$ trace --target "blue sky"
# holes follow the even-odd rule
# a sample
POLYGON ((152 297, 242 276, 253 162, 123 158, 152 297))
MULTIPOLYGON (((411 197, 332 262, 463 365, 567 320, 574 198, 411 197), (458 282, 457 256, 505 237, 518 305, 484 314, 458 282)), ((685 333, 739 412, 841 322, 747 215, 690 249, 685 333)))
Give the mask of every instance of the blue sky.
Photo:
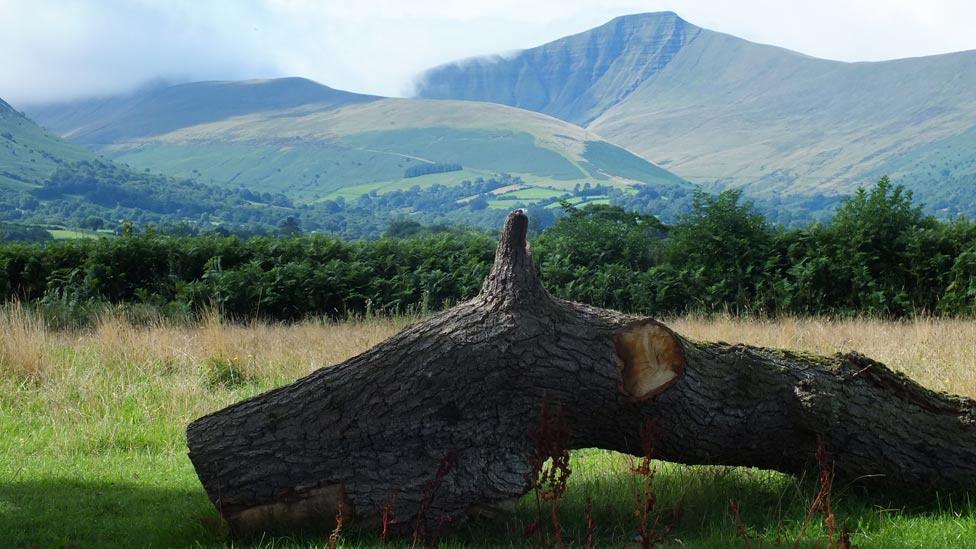
POLYGON ((425 0, 217 0, 211 1, 151 0, 0 0, 0 97, 16 105, 121 92, 155 79, 176 81, 304 76, 337 88, 386 95, 409 95, 414 76, 425 68, 455 59, 528 47, 596 26, 620 14, 670 10, 695 24, 755 41, 782 46, 815 56, 850 61, 878 60, 976 49, 976 3, 971 0, 735 0, 425 0))

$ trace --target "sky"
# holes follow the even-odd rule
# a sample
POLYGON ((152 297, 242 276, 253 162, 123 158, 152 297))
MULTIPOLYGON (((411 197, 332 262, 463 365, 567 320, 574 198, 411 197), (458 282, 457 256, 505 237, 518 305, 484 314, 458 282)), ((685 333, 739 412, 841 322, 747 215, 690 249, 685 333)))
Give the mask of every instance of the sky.
POLYGON ((302 0, 0 0, 0 97, 15 106, 122 93, 150 83, 303 76, 339 89, 390 96, 408 96, 418 74, 427 68, 456 59, 523 49, 597 26, 621 14, 668 10, 699 26, 825 58, 847 61, 872 61, 976 49, 976 2, 969 0, 302 0))

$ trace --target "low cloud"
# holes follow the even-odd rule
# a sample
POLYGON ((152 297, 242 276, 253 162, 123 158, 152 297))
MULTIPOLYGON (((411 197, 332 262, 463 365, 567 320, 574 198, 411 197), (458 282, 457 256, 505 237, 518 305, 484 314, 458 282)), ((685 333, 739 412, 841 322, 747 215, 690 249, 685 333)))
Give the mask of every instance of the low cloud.
POLYGON ((213 2, 150 0, 0 0, 0 96, 16 106, 122 92, 153 80, 180 81, 304 76, 334 87, 383 95, 408 95, 415 76, 424 69, 453 60, 529 47, 598 25, 615 16, 634 12, 671 10, 701 26, 819 56, 845 60, 875 60, 976 48, 976 39, 968 26, 976 17, 976 6, 968 1, 834 0, 783 3, 776 0, 745 0, 735 3, 718 0, 659 1, 655 0, 490 0, 435 0, 407 2, 400 0, 217 0, 213 2))

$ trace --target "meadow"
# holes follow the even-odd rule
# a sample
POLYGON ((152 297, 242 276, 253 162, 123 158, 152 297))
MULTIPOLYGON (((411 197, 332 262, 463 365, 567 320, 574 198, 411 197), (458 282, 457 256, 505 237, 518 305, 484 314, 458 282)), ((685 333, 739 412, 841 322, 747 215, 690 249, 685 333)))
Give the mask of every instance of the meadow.
MULTIPOLYGON (((54 331, 22 306, 10 305, 0 311, 0 547, 327 546, 325 536, 285 537, 233 540, 226 536, 185 455, 184 428, 191 419, 360 353, 415 320, 407 317, 273 323, 232 324, 213 314, 193 324, 147 319, 134 324, 119 314, 104 313, 91 328, 54 331)), ((664 547, 745 547, 740 526, 754 545, 791 545, 804 529, 800 547, 824 546, 827 538, 819 516, 804 525, 818 482, 755 469, 688 466, 654 462, 655 510, 672 529, 664 547), (732 519, 729 500, 739 503, 741 522, 732 519)), ((976 398, 976 321, 920 318, 897 322, 862 319, 836 320, 785 318, 775 320, 685 316, 665 320, 679 333, 697 339, 741 342, 827 354, 855 349, 907 373, 929 387, 976 398)), ((838 526, 849 530, 855 547, 976 547, 976 505, 967 494, 866 495, 856 486, 838 484, 832 494, 838 526)), ((587 501, 591 500, 596 546, 621 547, 632 543, 637 530, 634 493, 641 480, 632 473, 633 457, 592 449, 573 452, 568 488, 559 510, 569 544, 581 544, 587 534, 587 501)), ((536 515, 531 493, 512 514, 465 525, 441 539, 441 547, 537 546, 523 534, 536 515)), ((379 544, 378 533, 345 531, 338 546, 367 547, 379 544)))

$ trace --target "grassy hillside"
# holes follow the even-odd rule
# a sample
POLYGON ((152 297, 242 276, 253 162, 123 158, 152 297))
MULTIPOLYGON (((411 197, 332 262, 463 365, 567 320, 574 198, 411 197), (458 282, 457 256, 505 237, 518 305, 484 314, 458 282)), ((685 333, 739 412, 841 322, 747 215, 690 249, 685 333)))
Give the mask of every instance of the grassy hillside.
POLYGON ((925 165, 944 155, 952 155, 951 142, 972 131, 976 122, 976 52, 876 63, 841 63, 816 59, 714 33, 703 34, 655 78, 592 122, 591 128, 626 143, 693 180, 748 187, 753 193, 806 193, 849 190, 881 173, 928 183, 955 172, 971 173, 976 149, 962 146, 960 168, 938 162, 937 172, 925 165))
POLYGON ((77 142, 87 144, 105 144, 123 140, 160 134, 185 127, 258 111, 277 110, 312 104, 322 109, 372 100, 376 97, 336 90, 302 78, 281 78, 268 80, 198 82, 169 86, 163 85, 137 91, 127 95, 102 97, 50 105, 27 106, 27 111, 34 120, 56 133, 77 142))
POLYGON ((552 118, 506 107, 474 103, 388 99, 335 109, 302 108, 285 112, 260 113, 187 128, 144 140, 116 144, 102 149, 109 155, 138 167, 146 166, 182 175, 196 174, 208 182, 240 185, 254 189, 281 191, 299 199, 312 200, 329 196, 352 186, 372 183, 390 189, 432 184, 433 180, 445 184, 461 182, 460 174, 434 174, 407 179, 404 172, 412 166, 429 163, 457 163, 474 174, 509 173, 534 186, 569 189, 575 185, 598 180, 623 186, 636 182, 665 185, 681 184, 680 179, 588 132, 552 118), (600 143, 603 150, 612 150, 635 166, 624 173, 610 163, 589 163, 584 156, 589 143, 600 143))
POLYGON ((285 218, 299 214, 281 193, 251 193, 204 184, 189 178, 179 179, 132 169, 97 157, 90 151, 52 135, 0 99, 0 224, 6 228, 0 232, 0 240, 31 238, 34 230, 45 228, 56 238, 95 234, 98 229, 119 230, 126 221, 159 226, 188 223, 205 228, 220 225, 233 228, 247 225, 273 228, 285 218))
POLYGON ((418 85, 419 96, 492 101, 537 110, 582 125, 687 179, 720 187, 745 187, 755 196, 832 194, 845 193, 886 173, 918 190, 922 196, 952 179, 969 188, 970 205, 976 194, 976 149, 970 146, 976 127, 976 51, 872 63, 848 63, 825 60, 699 28, 668 12, 620 17, 598 28, 509 56, 468 60, 436 68, 424 75, 418 85))
POLYGON ((0 99, 0 193, 4 190, 28 190, 39 184, 60 166, 67 162, 90 159, 95 156, 78 145, 71 144, 48 133, 0 99))
POLYGON ((311 202, 339 196, 351 197, 349 189, 391 190, 438 184, 459 184, 466 176, 489 177, 500 172, 520 177, 525 185, 550 189, 556 194, 588 181, 623 187, 636 183, 669 186, 685 183, 674 175, 586 130, 552 117, 499 105, 469 102, 374 98, 341 92, 298 78, 272 81, 187 84, 116 99, 37 108, 32 111, 42 123, 81 144, 131 166, 224 186, 241 187, 260 192, 281 192, 298 201, 311 202), (406 177, 413 166, 436 164, 460 164, 464 171, 406 177), (217 99, 234 108, 212 109, 209 101, 217 99), (278 95, 281 90, 286 90, 286 101, 278 95))
MULTIPOLYGON (((557 200, 585 189, 572 178, 586 172, 603 189, 630 193, 629 180, 614 179, 600 172, 599 156, 589 152, 594 141, 575 141, 568 135, 549 136, 542 125, 532 128, 557 144, 538 147, 532 135, 498 128, 488 131, 443 127, 372 131, 347 136, 353 147, 324 132, 315 142, 281 147, 254 144, 249 138, 207 143, 178 141, 125 151, 133 156, 148 154, 166 169, 186 176, 175 178, 146 167, 138 169, 102 158, 51 135, 4 103, 0 103, 0 167, 0 240, 27 240, 120 232, 131 222, 136 231, 151 225, 158 230, 186 233, 218 231, 248 235, 300 231, 330 232, 350 238, 374 238, 397 226, 403 231, 443 230, 444 224, 496 229, 508 208, 558 205, 557 200), (452 158, 488 168, 465 168, 455 161, 431 162, 417 158, 432 151, 442 158, 452 158), (578 151, 596 163, 583 170, 556 150, 572 156, 578 151), (236 180, 244 169, 250 177, 263 174, 262 184, 249 189, 236 180), (212 179, 226 167, 228 176, 218 185, 206 181, 204 172, 195 166, 203 166, 212 179), (500 167, 510 171, 535 170, 524 177, 496 174, 500 167), (323 161, 331 151, 333 162, 321 177, 323 161), (365 181, 351 185, 341 185, 343 181, 365 181)), ((625 155, 651 181, 665 181, 672 192, 689 193, 680 180, 608 144, 602 149, 625 155)), ((540 207, 534 218, 540 229, 553 221, 553 212, 540 207)), ((673 219, 677 212, 671 202, 661 201, 664 218, 673 219)), ((564 123, 529 113, 560 128, 564 123)), ((414 121, 422 119, 407 110, 400 110, 414 121)), ((585 131, 575 128, 580 140, 589 136, 585 131)), ((652 188, 653 184, 637 184, 635 188, 652 188)))

